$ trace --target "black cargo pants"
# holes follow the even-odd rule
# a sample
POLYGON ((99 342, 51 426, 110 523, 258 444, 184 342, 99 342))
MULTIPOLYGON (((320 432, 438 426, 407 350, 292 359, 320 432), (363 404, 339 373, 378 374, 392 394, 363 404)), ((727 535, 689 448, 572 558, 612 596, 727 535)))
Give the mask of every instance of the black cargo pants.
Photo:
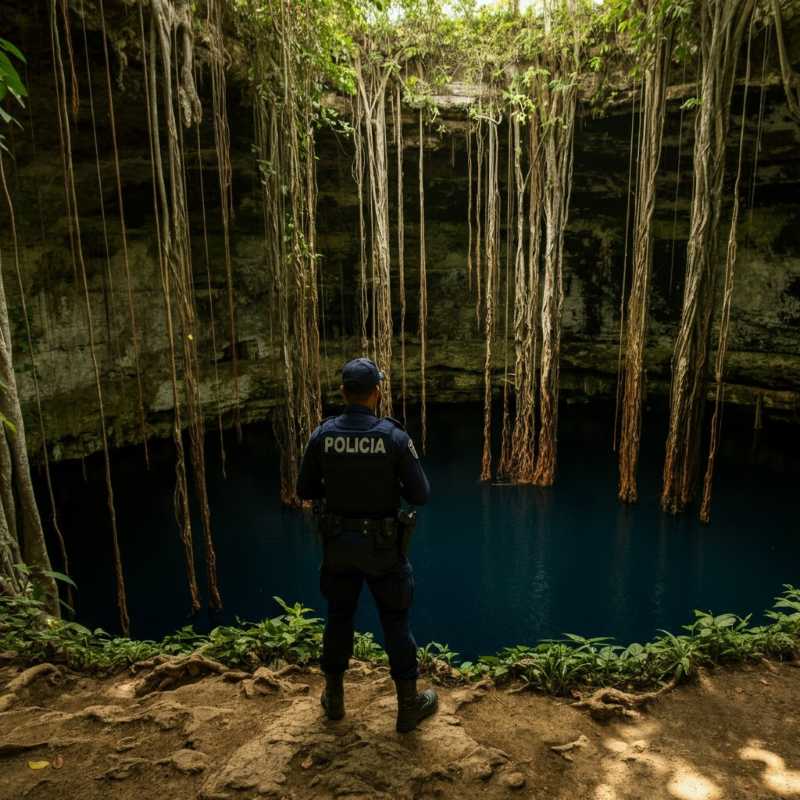
POLYGON ((414 581, 411 565, 399 551, 394 537, 388 544, 382 544, 375 534, 344 530, 325 540, 323 561, 320 572, 320 589, 328 604, 328 613, 323 639, 321 666, 324 673, 337 674, 346 671, 353 651, 354 628, 353 621, 363 583, 367 583, 376 604, 384 634, 386 650, 389 658, 392 678, 396 680, 414 679, 418 676, 417 665, 417 646, 409 625, 409 611, 413 601, 414 581))

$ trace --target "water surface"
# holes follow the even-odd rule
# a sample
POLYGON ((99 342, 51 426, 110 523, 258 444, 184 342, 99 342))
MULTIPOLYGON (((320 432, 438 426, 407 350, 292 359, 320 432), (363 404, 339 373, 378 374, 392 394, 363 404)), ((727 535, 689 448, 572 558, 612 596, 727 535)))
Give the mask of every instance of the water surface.
MULTIPOLYGON (((558 481, 552 489, 479 484, 481 409, 475 406, 441 406, 430 409, 428 454, 422 458, 433 487, 433 501, 422 511, 411 554, 418 581, 413 621, 418 642, 443 641, 469 659, 514 643, 531 643, 566 632, 612 636, 623 643, 650 639, 661 627, 675 631, 699 608, 743 614, 767 608, 783 583, 800 583, 800 531, 797 521, 797 484, 790 474, 797 465, 783 431, 773 432, 772 442, 753 448, 752 431, 729 424, 720 458, 711 525, 702 526, 692 513, 672 519, 657 508, 664 430, 652 419, 646 423, 640 479, 641 501, 626 509, 616 501, 616 460, 610 446, 613 409, 604 404, 564 408, 561 414, 558 481)), ((222 478, 213 436, 209 436, 208 480, 224 612, 213 616, 204 610, 193 620, 199 629, 240 618, 255 619, 278 613, 273 594, 320 609, 325 606, 318 590, 319 548, 302 513, 282 509, 278 500, 277 455, 268 425, 247 427, 242 442, 227 438, 227 479, 222 478)), ((136 637, 158 637, 190 622, 182 549, 173 516, 174 467, 170 443, 155 443, 150 471, 145 471, 140 448, 128 448, 113 455, 122 556, 128 590, 132 632, 136 637)), ((101 459, 87 460, 85 481, 79 462, 57 465, 54 476, 63 526, 77 583, 79 619, 86 625, 115 630, 116 613, 101 459)), ((366 588, 357 620, 358 629, 380 631, 366 588)), ((202 585, 205 578, 199 520, 196 527, 197 572, 202 585)))

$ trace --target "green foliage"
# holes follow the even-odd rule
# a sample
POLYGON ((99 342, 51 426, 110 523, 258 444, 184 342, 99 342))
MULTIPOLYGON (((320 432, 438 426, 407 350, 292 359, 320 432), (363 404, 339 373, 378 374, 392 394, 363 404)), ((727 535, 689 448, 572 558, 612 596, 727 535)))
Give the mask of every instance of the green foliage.
POLYGON ((292 9, 289 16, 278 0, 235 0, 234 5, 239 37, 255 57, 248 60, 249 78, 259 95, 280 103, 284 77, 279 53, 282 44, 290 48, 289 56, 297 74, 303 76, 303 86, 295 88, 303 94, 298 106, 308 104, 319 117, 323 114, 321 99, 325 89, 351 94, 355 91, 354 74, 350 65, 349 54, 353 47, 350 31, 365 16, 366 8, 360 0, 306 0, 292 9))
MULTIPOLYGON (((458 655, 444 643, 432 642, 418 650, 420 670, 437 676, 443 664, 469 682, 487 677, 497 682, 521 681, 527 687, 556 695, 567 695, 580 687, 615 686, 644 689, 672 679, 682 681, 693 677, 701 666, 741 663, 766 658, 788 659, 800 652, 800 589, 787 584, 767 616, 769 624, 750 627, 750 617, 695 611, 694 620, 678 636, 664 630, 652 642, 621 647, 606 637, 585 638, 571 633, 557 641, 544 641, 535 646, 517 645, 474 661, 458 662, 458 655)), ((44 611, 44 598, 35 596, 32 589, 19 597, 0 597, 0 650, 17 652, 25 662, 52 661, 89 671, 113 671, 159 654, 176 655, 199 651, 228 665, 252 669, 261 664, 280 662, 308 664, 318 660, 322 639, 322 620, 300 603, 289 604, 276 596, 282 614, 260 622, 217 627, 206 636, 187 626, 157 642, 114 637, 99 628, 92 631, 76 623, 55 619, 44 611)), ((355 634, 354 657, 375 664, 387 664, 387 655, 370 634, 355 634)))
POLYGON ((236 626, 222 626, 214 629, 208 636, 208 644, 202 647, 204 653, 227 664, 252 668, 259 663, 271 663, 278 660, 301 664, 307 664, 319 658, 322 640, 322 619, 307 616, 313 611, 299 603, 290 606, 278 597, 274 597, 284 611, 283 615, 252 624, 240 623, 236 626))
MULTIPOLYGON (((614 13, 600 14, 591 0, 579 0, 573 14, 563 5, 554 4, 546 19, 540 10, 530 8, 518 14, 507 4, 479 4, 474 0, 345 0, 306 0, 292 9, 291 20, 282 15, 278 0, 235 0, 238 37, 255 56, 249 60, 250 79, 259 96, 280 104, 285 79, 279 54, 281 43, 289 43, 295 74, 304 76, 303 85, 292 88, 303 95, 298 105, 310 104, 317 124, 330 123, 323 98, 325 91, 353 94, 355 90, 354 60, 357 53, 363 62, 387 67, 402 87, 405 104, 426 109, 429 122, 435 122, 439 114, 435 98, 449 83, 460 81, 511 92, 512 105, 519 106, 523 86, 518 77, 544 50, 562 59, 574 53, 576 42, 589 45, 591 52, 587 70, 598 73, 612 55, 610 38, 625 16, 635 14, 623 0, 616 0, 614 13), (290 29, 290 36, 280 34, 290 29)), ((570 69, 568 77, 559 78, 565 85, 552 87, 559 90, 573 85, 579 76, 570 69)), ((690 0, 664 0, 667 6, 686 4, 690 0)))
MULTIPOLYGON (((0 37, 0 122, 7 124, 19 124, 12 114, 4 108, 3 104, 7 97, 12 97, 16 104, 24 108, 24 99, 27 95, 27 90, 12 60, 25 64, 25 58, 16 46, 0 37)), ((7 151, 4 141, 4 136, 0 132, 0 149, 7 151)))
POLYGON ((374 636, 371 632, 365 633, 356 632, 355 636, 353 654, 355 658, 364 661, 380 664, 388 663, 388 657, 384 649, 374 640, 374 636))
MULTIPOLYGON (((28 94, 19 73, 10 58, 25 64, 25 58, 16 46, 0 37, 0 103, 10 93, 19 104, 24 107, 24 99, 28 94)), ((9 121, 5 116, 3 121, 9 121)))
POLYGON ((700 666, 740 663, 765 657, 787 658, 800 651, 800 589, 787 585, 766 615, 773 623, 751 628, 749 616, 742 618, 732 614, 715 615, 695 610, 695 620, 683 628, 687 633, 676 635, 663 630, 654 641, 643 645, 636 643, 623 648, 602 637, 589 639, 569 634, 563 641, 549 641, 532 648, 520 646, 505 649, 495 656, 482 657, 477 664, 465 664, 460 668, 469 679, 488 674, 496 680, 520 679, 533 688, 554 694, 566 694, 581 686, 620 686, 645 688, 666 680, 691 678, 700 666))
POLYGON ((450 649, 448 645, 434 641, 418 649, 418 660, 419 668, 422 672, 434 669, 437 663, 446 665, 452 667, 459 654, 450 649))
POLYGON ((93 631, 77 623, 61 620, 47 614, 43 597, 34 595, 32 588, 18 597, 0 596, 0 650, 16 652, 26 662, 48 661, 66 664, 74 669, 93 671, 114 671, 159 654, 178 655, 200 650, 206 654, 232 666, 253 667, 260 663, 272 663, 278 660, 306 664, 318 658, 322 639, 321 619, 308 616, 311 610, 298 603, 289 605, 279 598, 275 598, 285 613, 256 624, 241 623, 237 626, 220 626, 206 636, 187 626, 157 642, 114 637, 99 628, 93 631))

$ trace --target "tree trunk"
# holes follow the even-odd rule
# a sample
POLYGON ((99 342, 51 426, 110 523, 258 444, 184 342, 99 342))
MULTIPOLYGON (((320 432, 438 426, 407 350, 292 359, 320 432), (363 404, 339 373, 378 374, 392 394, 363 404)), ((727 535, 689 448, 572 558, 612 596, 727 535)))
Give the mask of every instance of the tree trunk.
MULTIPOLYGON (((45 571, 52 570, 33 488, 26 446, 25 428, 20 405, 13 365, 11 333, 3 279, 0 268, 0 383, 0 413, 13 425, 13 432, 2 422, 4 443, 0 446, 3 461, 2 522, 0 526, 1 576, 9 589, 19 584, 13 573, 8 572, 8 563, 11 558, 18 562, 20 555, 28 566, 45 571), (11 472, 6 472, 9 465, 11 472)), ((46 597, 48 610, 55 615, 59 614, 57 586, 53 578, 41 574, 37 579, 46 597)))

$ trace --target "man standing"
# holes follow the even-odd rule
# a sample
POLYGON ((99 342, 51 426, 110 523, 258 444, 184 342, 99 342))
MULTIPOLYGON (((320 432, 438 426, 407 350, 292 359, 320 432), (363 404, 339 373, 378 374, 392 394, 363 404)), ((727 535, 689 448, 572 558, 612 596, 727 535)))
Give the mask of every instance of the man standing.
POLYGON ((417 694, 417 647, 409 626, 409 611, 413 600, 414 582, 411 566, 402 550, 398 515, 401 498, 414 505, 426 504, 431 489, 411 439, 397 420, 376 417, 383 374, 369 358, 357 358, 347 363, 342 370, 342 393, 347 406, 343 414, 324 420, 312 434, 303 458, 296 490, 300 499, 325 500, 326 508, 321 523, 324 541, 324 553, 320 576, 320 589, 328 604, 328 616, 323 639, 321 665, 327 681, 321 701, 329 720, 340 720, 344 715, 343 675, 352 654, 354 633, 353 620, 362 584, 366 581, 378 609, 398 701, 397 731, 412 731, 420 721, 436 711, 438 699, 432 688, 417 694))

